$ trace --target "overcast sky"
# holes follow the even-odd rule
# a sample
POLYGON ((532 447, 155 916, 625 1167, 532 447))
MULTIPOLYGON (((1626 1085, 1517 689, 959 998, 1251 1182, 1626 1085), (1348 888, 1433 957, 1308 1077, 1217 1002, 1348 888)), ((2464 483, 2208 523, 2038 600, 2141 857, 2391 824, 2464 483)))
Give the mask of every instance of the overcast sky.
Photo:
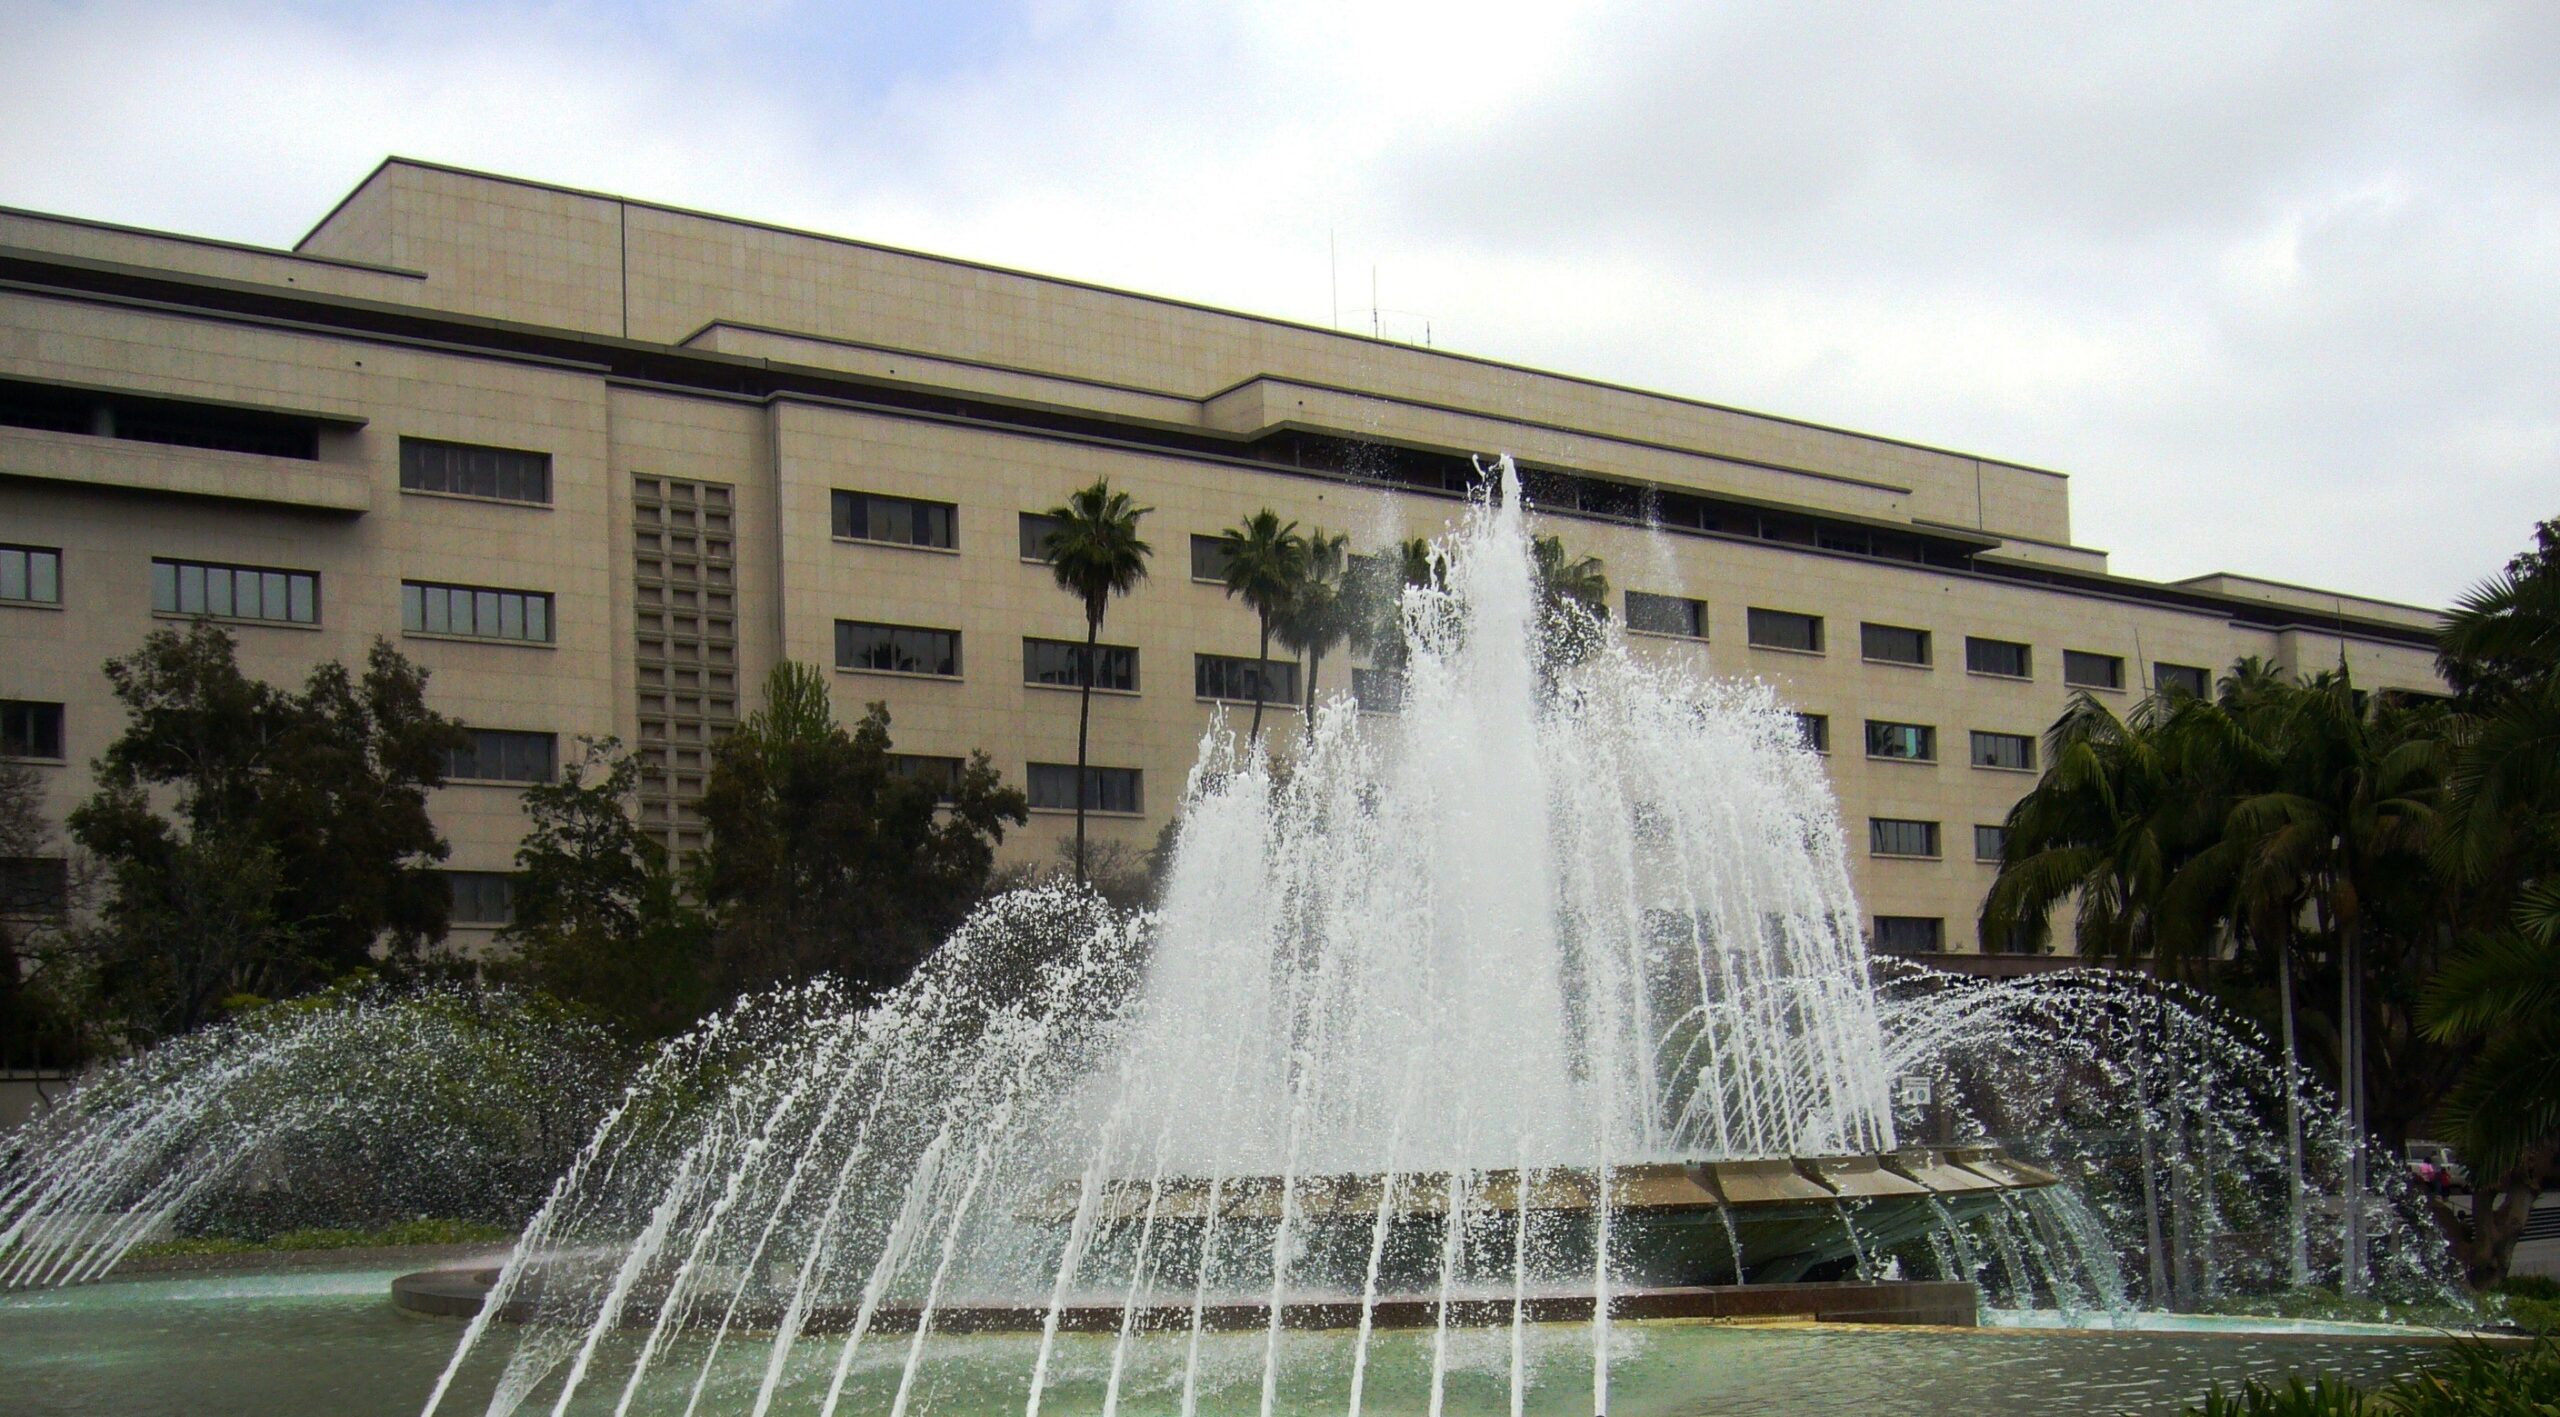
POLYGON ((0 204, 287 245, 388 152, 599 188, 1308 321, 1369 328, 1373 267, 1387 331, 1456 349, 2051 467, 2072 474, 2076 535, 2130 574, 2168 579, 2223 569, 2438 605, 2525 545, 2534 520, 2560 514, 2560 4, 2067 3, 1405 4, 1384 0, 1221 6, 1182 0, 827 6, 772 0, 250 4, 224 0, 0 2, 0 204))

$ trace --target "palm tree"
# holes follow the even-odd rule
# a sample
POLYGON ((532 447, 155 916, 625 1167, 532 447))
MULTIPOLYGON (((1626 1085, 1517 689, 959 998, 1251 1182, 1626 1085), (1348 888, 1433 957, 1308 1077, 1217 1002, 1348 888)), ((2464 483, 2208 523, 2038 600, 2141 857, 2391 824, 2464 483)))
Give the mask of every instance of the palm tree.
POLYGON ((1138 536, 1138 521, 1153 509, 1137 507, 1127 493, 1112 489, 1106 477, 1070 495, 1068 501, 1045 514, 1054 523, 1041 542, 1058 587, 1081 601, 1088 631, 1078 668, 1080 697, 1076 781, 1075 865, 1079 882, 1086 879, 1086 828, 1089 792, 1088 765, 1090 711, 1099 633, 1111 597, 1128 594, 1147 574, 1146 562, 1152 548, 1138 536))
POLYGON ((2125 719, 2085 693, 2076 695, 2047 735, 2047 768, 2033 790, 2015 804, 2006 818, 2002 865, 1981 910, 1979 930, 1986 948, 2003 947, 2016 938, 2041 939, 2052 911, 2068 899, 2078 901, 2075 947, 2084 956, 2128 961, 2153 955, 2163 936, 2178 936, 2183 923, 2168 916, 2168 884, 2193 844, 2193 833, 2167 735, 2148 701, 2125 719))
POLYGON ((1285 646, 1304 656, 1307 668, 1303 712, 1306 729, 1312 733, 1318 680, 1322 659, 1352 636, 1357 595, 1348 575, 1347 556, 1348 534, 1314 531, 1307 535, 1304 569, 1273 629, 1285 646))
POLYGON ((1549 673, 1587 658, 1597 644, 1591 628, 1608 617, 1609 584, 1600 558, 1593 556, 1571 557, 1558 536, 1535 537, 1531 549, 1538 602, 1542 673, 1549 673))
POLYGON ((1220 532, 1218 543, 1226 563, 1222 578, 1228 596, 1239 597, 1258 614, 1260 637, 1254 680, 1254 712, 1250 736, 1258 745, 1266 697, 1268 654, 1276 618, 1285 613, 1291 595, 1305 577, 1310 545, 1294 521, 1283 522, 1276 513, 1265 507, 1238 526, 1220 532))

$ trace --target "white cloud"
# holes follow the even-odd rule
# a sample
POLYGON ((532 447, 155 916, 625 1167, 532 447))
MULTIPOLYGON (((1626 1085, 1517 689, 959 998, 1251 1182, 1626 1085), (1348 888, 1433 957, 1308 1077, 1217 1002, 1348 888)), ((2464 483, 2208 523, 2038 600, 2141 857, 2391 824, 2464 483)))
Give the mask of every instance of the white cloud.
POLYGON ((2522 544, 2533 517, 2560 513, 2560 260, 2560 12, 2542 5, 1960 3, 1927 7, 1774 0, 1714 7, 1311 3, 1205 7, 1168 0, 1035 0, 1010 14, 920 3, 841 12, 805 0, 314 7, 41 3, 0 13, 0 201, 264 241, 290 241, 383 153, 395 151, 849 233, 1320 322, 1329 316, 1327 232, 1339 249, 1345 323, 1365 328, 1372 265, 1383 302, 1443 345, 2070 470, 2079 532, 2133 573, 2169 577, 2225 567, 2405 599, 2441 602, 2522 544))

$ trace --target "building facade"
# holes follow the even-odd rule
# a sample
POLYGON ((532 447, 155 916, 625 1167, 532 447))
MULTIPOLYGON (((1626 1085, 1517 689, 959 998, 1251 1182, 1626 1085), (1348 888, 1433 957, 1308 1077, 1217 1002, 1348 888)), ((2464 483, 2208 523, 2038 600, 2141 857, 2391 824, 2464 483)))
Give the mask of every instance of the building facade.
MULTIPOLYGON (((1514 453, 1549 532, 1605 563, 1614 603, 1644 651, 1773 681, 1825 747, 1879 944, 1968 951, 2000 820, 2034 778, 2042 733, 2078 688, 2127 707, 2157 684, 2207 681, 2243 654, 2306 671, 2347 663, 2368 688, 2434 690, 2430 611, 2224 574, 2162 585, 2119 577, 2075 538, 2059 473, 1380 340, 613 197, 391 159, 287 252, 0 209, 0 751, 42 765, 57 818, 88 790, 87 764, 123 726, 100 666, 159 625, 211 614, 235 628, 248 672, 284 682, 386 636, 432 672, 431 702, 477 732, 432 809, 454 848, 457 940, 481 940, 503 915, 524 779, 552 771, 580 735, 617 735, 645 755, 644 818, 679 849, 692 844, 708 751, 779 659, 832 666, 841 716, 882 700, 920 770, 983 749, 1036 806, 1007 855, 1047 861, 1070 826, 1076 722, 1073 668, 1052 645, 1082 638, 1081 612, 1036 559, 1037 514, 1102 475, 1150 506, 1151 578, 1111 610, 1092 733, 1102 836, 1144 848, 1175 809, 1208 714, 1251 690, 1256 622, 1216 584, 1206 540, 1263 506, 1369 549, 1446 526, 1472 479, 1471 454, 1514 453)), ((1343 664, 1330 687, 1384 692, 1343 664)))

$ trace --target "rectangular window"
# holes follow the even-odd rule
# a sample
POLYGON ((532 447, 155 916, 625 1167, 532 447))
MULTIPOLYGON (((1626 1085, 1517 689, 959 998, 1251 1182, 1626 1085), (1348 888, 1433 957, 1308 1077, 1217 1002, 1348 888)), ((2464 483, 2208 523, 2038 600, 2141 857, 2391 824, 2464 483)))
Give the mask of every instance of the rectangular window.
POLYGON ((1926 667, 1932 663, 1930 632, 1921 629, 1864 622, 1861 626, 1861 654, 1865 660, 1926 667))
MULTIPOLYGON (((1025 637, 1023 642, 1025 683, 1077 689, 1082 683, 1080 667, 1086 646, 1080 642, 1025 637)), ((1134 646, 1096 645, 1097 654, 1093 682, 1094 688, 1133 693, 1139 691, 1138 652, 1134 646)))
POLYGON ((1800 739, 1805 747, 1816 753, 1828 754, 1830 750, 1829 720, 1827 715, 1801 712, 1795 715, 1799 730, 1800 739))
POLYGON ((948 803, 954 800, 964 769, 964 760, 958 757, 893 753, 888 756, 888 765, 892 773, 900 777, 923 782, 934 788, 936 802, 948 803))
POLYGON ((1223 583, 1230 557, 1220 538, 1213 536, 1193 535, 1190 539, 1191 577, 1195 581, 1223 583))
POLYGON ((152 605, 157 613, 308 625, 318 623, 319 594, 317 573, 161 559, 152 562, 152 605))
POLYGON ((79 389, 0 379, 0 425, 193 448, 312 460, 317 458, 320 421, 305 415, 162 398, 122 392, 79 389))
POLYGON ((1967 667, 1970 672, 1993 676, 2024 679, 2032 677, 2032 648, 2024 643, 1968 636, 1966 641, 1967 667))
POLYGON ((452 902, 449 920, 451 924, 490 926, 511 923, 513 877, 510 873, 450 870, 442 873, 449 887, 452 902))
MULTIPOLYGON (((1093 766, 1086 769, 1086 804, 1089 811, 1135 815, 1142 813, 1141 771, 1137 769, 1093 766)), ((1028 797, 1031 808, 1073 811, 1076 806, 1076 771, 1074 765, 1034 763, 1028 765, 1028 797)))
POLYGON ((962 673, 960 632, 952 630, 839 620, 836 624, 837 665, 840 669, 927 675, 957 678, 962 673))
POLYGON ((1868 757, 1933 763, 1937 758, 1934 727, 1868 719, 1866 723, 1866 749, 1868 757))
POLYGON ((1977 861, 1996 863, 2004 858, 2007 830, 2004 826, 1977 825, 1973 827, 1974 841, 1974 856, 1977 861))
POLYGON ((1816 653, 1823 653, 1823 619, 1818 616, 1752 607, 1747 610, 1747 639, 1752 646, 1816 653))
POLYGON ((60 703, 0 699, 0 758, 22 758, 44 760, 64 760, 64 705, 60 703))
POLYGON ((868 493, 838 490, 832 496, 833 534, 838 538, 956 550, 956 508, 954 504, 868 493))
POLYGON ((552 596, 548 593, 406 581, 402 583, 403 628, 410 633, 535 643, 553 642, 552 596))
POLYGON ((1400 713, 1403 709, 1406 680, 1403 675, 1392 670, 1371 668, 1354 668, 1352 674, 1354 697, 1361 711, 1376 713, 1400 713))
POLYGON ((2153 667, 2154 684, 2157 692, 2165 696, 2207 697, 2211 689, 2211 675, 2205 668, 2156 661, 2153 667))
POLYGON ((404 437, 400 441, 400 484, 403 490, 479 498, 545 506, 552 502, 551 459, 547 453, 404 437))
POLYGON ((1048 563, 1051 559, 1047 549, 1047 539, 1060 525, 1059 519, 1043 514, 1021 512, 1019 518, 1020 558, 1026 561, 1048 563))
POLYGON ((1701 600, 1629 590, 1625 595, 1625 624, 1629 631, 1703 639, 1708 635, 1707 604, 1701 600))
POLYGON ((1971 734, 1971 762, 1976 767, 2031 771, 2036 767, 2036 742, 2033 736, 1975 730, 1971 734))
POLYGON ((69 863, 61 857, 0 857, 0 917, 35 918, 59 917, 69 911, 69 863))
POLYGON ((28 604, 58 604, 60 600, 60 553, 57 549, 20 546, 0 546, 0 601, 28 604))
POLYGON ((466 729, 470 742, 449 752, 444 775, 450 781, 536 783, 552 781, 556 763, 556 734, 538 732, 482 729, 466 729))
POLYGON ((1256 697, 1256 666, 1259 662, 1262 701, 1268 704, 1294 705, 1297 696, 1298 666, 1295 662, 1257 661, 1247 658, 1203 654, 1195 655, 1195 694, 1198 698, 1250 704, 1256 697))
POLYGON ((1877 952, 1895 955, 1937 954, 1944 950, 1944 920, 1939 917, 1879 916, 1874 919, 1873 945, 1877 952))
POLYGON ((2066 649, 2063 654, 2063 679, 2067 686, 2120 690, 2124 687, 2124 663, 2122 657, 2066 649))
POLYGON ((1870 818, 1870 850, 1872 855, 1930 858, 1940 857, 1940 823, 1933 821, 1906 819, 1870 818))

